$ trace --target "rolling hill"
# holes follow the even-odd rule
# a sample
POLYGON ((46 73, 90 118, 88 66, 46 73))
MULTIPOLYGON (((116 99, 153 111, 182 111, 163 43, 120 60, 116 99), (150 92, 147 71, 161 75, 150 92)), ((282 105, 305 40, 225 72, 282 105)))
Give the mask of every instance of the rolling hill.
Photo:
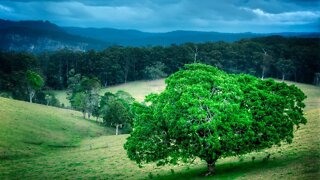
POLYGON ((157 33, 151 32, 144 32, 136 30, 128 30, 108 28, 90 28, 68 27, 62 27, 65 31, 71 34, 77 35, 89 38, 98 39, 109 43, 114 45, 131 46, 168 46, 172 44, 181 44, 189 42, 197 43, 214 42, 222 41, 229 42, 233 42, 238 41, 242 39, 246 39, 250 38, 270 36, 277 35, 287 37, 302 37, 307 38, 320 37, 320 33, 292 33, 288 32, 278 33, 253 33, 249 32, 241 33, 230 33, 216 32, 194 31, 178 30, 174 31, 157 33))
MULTIPOLYGON (((100 128, 93 125, 89 136, 97 136, 86 139, 87 121, 80 119, 81 115, 76 112, 54 108, 1 98, 0 125, 1 129, 0 139, 2 152, 15 152, 15 148, 44 147, 37 156, 29 156, 1 159, 0 164, 0 179, 85 179, 145 179, 149 178, 158 179, 200 179, 206 170, 206 164, 198 159, 192 164, 184 164, 159 167, 152 163, 140 168, 133 162, 128 159, 123 145, 128 135, 110 136, 101 134, 100 128), (60 146, 59 150, 49 150, 49 144, 60 146), (47 131, 60 132, 49 136, 42 133, 47 131), (21 139, 33 140, 32 144, 22 142, 21 139), (64 134, 65 140, 58 138, 60 133, 64 134), (14 132, 18 136, 8 135, 8 131, 14 132), (45 144, 39 144, 33 142, 49 141, 45 144), (61 148, 61 144, 75 146, 61 148), (19 123, 11 123, 17 119, 19 123), (4 145, 6 141, 11 147, 4 145), (76 127, 73 123, 78 124, 76 127)), ((298 83, 294 83, 305 92, 308 97, 306 101, 305 115, 308 120, 307 124, 302 126, 294 132, 295 136, 292 144, 284 144, 272 148, 238 157, 231 157, 219 159, 217 165, 217 174, 207 179, 278 179, 282 178, 289 179, 317 179, 320 174, 320 136, 319 132, 320 124, 320 87, 298 83), (266 159, 269 153, 271 158, 266 159)), ((146 93, 159 92, 165 87, 162 80, 143 82, 134 82, 112 87, 102 91, 109 91, 126 90, 139 100, 146 93)))
POLYGON ((39 156, 58 149, 77 147, 83 139, 105 135, 113 134, 113 130, 105 128, 92 121, 90 122, 81 118, 82 116, 80 112, 35 104, 0 97, 0 128, 1 126, 0 135, 0 160, 13 159, 17 159, 27 157, 39 156))

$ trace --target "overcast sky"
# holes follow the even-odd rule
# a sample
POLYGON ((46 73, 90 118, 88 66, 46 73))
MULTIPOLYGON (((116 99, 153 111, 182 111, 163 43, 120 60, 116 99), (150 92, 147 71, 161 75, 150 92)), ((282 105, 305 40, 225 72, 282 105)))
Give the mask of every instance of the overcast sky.
POLYGON ((32 0, 20 0, 14 1, 2 0, 0 3, 0 18, 11 20, 48 20, 61 26, 94 27, 107 27, 123 29, 134 29, 151 32, 162 32, 176 30, 192 30, 207 31, 230 32, 295 32, 308 31, 319 32, 320 28, 320 0, 55 0, 48 1, 32 0))

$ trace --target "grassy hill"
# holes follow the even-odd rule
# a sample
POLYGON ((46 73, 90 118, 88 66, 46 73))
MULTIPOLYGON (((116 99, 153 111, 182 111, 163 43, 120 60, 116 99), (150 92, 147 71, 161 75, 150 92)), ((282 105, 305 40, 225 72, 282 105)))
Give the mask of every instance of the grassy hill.
POLYGON ((111 129, 107 129, 87 120, 82 119, 81 113, 75 111, 51 107, 19 101, 4 98, 0 98, 0 128, 1 126, 0 135, 0 160, 7 159, 15 159, 23 157, 31 157, 37 155, 41 155, 45 154, 49 151, 57 149, 74 147, 78 146, 80 141, 85 138, 94 137, 111 134, 111 129))
MULTIPOLYGON (((66 142, 72 142, 77 145, 72 148, 62 148, 58 151, 48 151, 42 152, 42 155, 37 156, 0 160, 0 179, 74 179, 78 178, 89 179, 146 179, 150 178, 157 179, 200 179, 206 170, 206 163, 198 160, 192 164, 183 164, 175 166, 170 166, 158 167, 154 164, 149 164, 141 168, 127 158, 123 145, 128 135, 112 136, 99 136, 98 131, 92 131, 91 135, 100 137, 92 138, 87 138, 81 142, 79 137, 66 142)), ((305 113, 308 123, 295 132, 295 137, 292 144, 284 144, 280 147, 275 147, 259 152, 255 152, 239 157, 231 157, 218 160, 217 167, 217 176, 206 178, 211 179, 279 179, 283 178, 288 179, 317 179, 320 175, 320 135, 319 131, 320 125, 320 88, 311 85, 301 84, 295 84, 299 87, 307 94, 305 113), (270 159, 266 160, 265 157, 270 153, 270 159), (251 157, 255 157, 254 162, 251 157)), ((8 108, 1 108, 0 117, 2 122, 3 118, 10 119, 15 116, 21 117, 22 114, 29 114, 33 110, 39 111, 37 115, 31 116, 27 116, 29 120, 36 119, 42 114, 43 118, 48 116, 50 108, 52 115, 56 117, 56 121, 69 117, 70 122, 81 123, 87 123, 88 122, 80 119, 81 115, 74 112, 52 108, 15 101, 4 99, 0 99, 0 103, 1 107, 5 106, 8 108), (30 108, 18 111, 16 107, 23 108, 25 106, 30 108), (13 109, 9 112, 3 111, 3 109, 13 109), (6 117, 2 114, 8 114, 6 117)), ((157 92, 164 88, 163 80, 157 80, 159 81, 139 82, 128 83, 124 85, 115 86, 105 90, 115 91, 119 89, 127 91, 138 99, 148 92, 157 92)), ((82 132, 76 132, 72 130, 68 137, 73 137, 74 133, 81 137, 87 137, 84 129, 82 132)), ((0 125, 0 142, 3 142, 3 128, 4 123, 0 125)), ((16 132, 18 133, 23 130, 24 134, 30 130, 34 130, 32 126, 25 129, 21 128, 16 132)), ((14 145, 14 147, 20 147, 28 145, 20 143, 20 145, 14 145)), ((29 137, 38 138, 39 131, 34 135, 29 137)), ((18 139, 11 137, 12 141, 6 141, 11 143, 18 139)), ((54 140, 47 136, 46 138, 49 142, 54 140)), ((40 126, 43 131, 49 127, 40 126)), ((15 125, 6 126, 14 129, 15 125)), ((10 151, 15 149, 12 148, 4 150, 10 151)), ((21 122, 26 118, 20 118, 21 122)), ((65 141, 59 141, 59 145, 65 141)))

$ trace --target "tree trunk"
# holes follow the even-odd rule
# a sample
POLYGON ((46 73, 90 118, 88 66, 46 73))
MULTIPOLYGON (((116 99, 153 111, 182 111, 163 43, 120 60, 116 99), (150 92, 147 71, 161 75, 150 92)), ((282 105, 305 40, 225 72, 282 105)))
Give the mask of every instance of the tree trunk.
POLYGON ((83 115, 83 118, 86 119, 86 115, 85 111, 82 111, 83 115))
POLYGON ((206 160, 207 164, 208 171, 207 172, 205 175, 206 176, 210 176, 215 174, 215 164, 217 159, 213 159, 211 158, 208 160, 206 160))
POLYGON ((116 135, 118 135, 119 124, 117 124, 116 127, 116 135))
POLYGON ((215 174, 215 162, 211 163, 207 163, 207 166, 208 170, 206 174, 205 175, 205 176, 209 176, 215 174))
POLYGON ((36 93, 32 90, 29 94, 29 102, 32 103, 34 102, 32 101, 35 94, 36 93))
POLYGON ((283 72, 282 77, 282 83, 285 79, 285 74, 283 72))
POLYGON ((262 79, 263 81, 264 77, 265 71, 263 67, 262 74, 261 80, 262 79))

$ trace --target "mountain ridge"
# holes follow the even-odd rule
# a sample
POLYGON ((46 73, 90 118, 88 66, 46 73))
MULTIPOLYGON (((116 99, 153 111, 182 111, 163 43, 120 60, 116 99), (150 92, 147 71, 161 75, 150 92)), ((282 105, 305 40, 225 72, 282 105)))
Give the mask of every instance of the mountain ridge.
POLYGON ((59 26, 49 21, 44 21, 40 20, 34 21, 30 20, 26 21, 13 21, 0 19, 0 49, 6 50, 38 52, 45 51, 53 51, 65 48, 76 50, 85 51, 91 49, 102 49, 112 45, 131 46, 166 46, 174 44, 181 44, 189 42, 196 43, 215 42, 219 41, 232 42, 238 41, 244 39, 277 35, 288 37, 303 37, 305 38, 320 37, 320 32, 291 32, 269 33, 255 33, 251 32, 235 33, 229 33, 210 31, 198 31, 178 30, 166 32, 145 32, 133 29, 100 28, 88 27, 90 28, 72 27, 67 27, 59 26))

